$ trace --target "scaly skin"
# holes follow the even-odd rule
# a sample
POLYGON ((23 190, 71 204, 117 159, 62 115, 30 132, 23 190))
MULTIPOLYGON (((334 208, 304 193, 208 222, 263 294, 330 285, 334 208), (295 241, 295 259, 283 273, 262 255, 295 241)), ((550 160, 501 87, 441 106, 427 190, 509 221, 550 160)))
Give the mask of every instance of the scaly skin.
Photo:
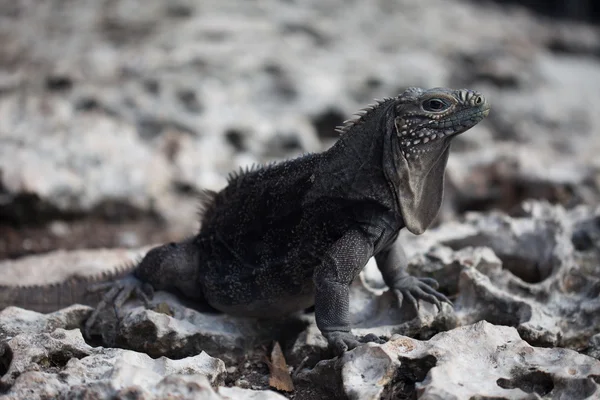
MULTIPOLYGON (((427 90, 411 88, 397 97, 386 99, 365 110, 361 116, 339 129, 342 135, 336 144, 329 150, 232 176, 227 186, 218 193, 205 192, 203 225, 197 235, 180 243, 172 243, 152 249, 133 272, 135 278, 115 285, 88 322, 89 327, 104 307, 120 306, 133 292, 144 297, 141 287, 173 291, 195 301, 234 315, 265 317, 277 317, 314 305, 317 325, 337 354, 354 347, 361 341, 352 335, 349 319, 349 285, 373 255, 387 285, 396 293, 399 302, 408 301, 416 308, 420 299, 440 306, 449 299, 435 290, 438 284, 433 279, 411 277, 405 272, 406 260, 397 237, 403 227, 418 235, 431 224, 442 202, 444 173, 452 138, 479 123, 489 112, 489 105, 481 95, 473 91, 439 88, 427 90)), ((373 335, 368 335, 362 341, 381 341, 373 335)))
POLYGON ((92 306, 96 306, 102 299, 102 294, 97 292, 90 292, 88 289, 89 285, 102 282, 108 282, 123 278, 132 271, 137 265, 131 264, 94 276, 78 277, 74 277, 63 282, 45 285, 15 286, 0 285, 0 310, 10 306, 15 306, 39 312, 46 313, 55 311, 73 304, 83 304, 92 306))

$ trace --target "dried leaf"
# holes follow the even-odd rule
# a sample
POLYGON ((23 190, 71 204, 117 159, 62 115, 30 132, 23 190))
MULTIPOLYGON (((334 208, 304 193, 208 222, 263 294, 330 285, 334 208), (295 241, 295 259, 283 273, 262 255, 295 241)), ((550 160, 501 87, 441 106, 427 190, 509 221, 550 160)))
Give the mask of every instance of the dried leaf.
POLYGON ((273 349, 271 353, 271 361, 267 362, 270 372, 269 385, 277 390, 289 392, 293 391, 294 387, 284 355, 278 342, 274 342, 273 349))

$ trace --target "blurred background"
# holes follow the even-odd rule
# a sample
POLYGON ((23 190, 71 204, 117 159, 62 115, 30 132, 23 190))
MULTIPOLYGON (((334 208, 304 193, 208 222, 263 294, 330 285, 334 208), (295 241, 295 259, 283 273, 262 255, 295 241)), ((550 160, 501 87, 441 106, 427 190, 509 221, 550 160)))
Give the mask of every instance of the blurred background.
POLYGON ((393 96, 410 86, 470 88, 481 91, 493 104, 489 119, 455 140, 447 172, 447 195, 437 222, 455 218, 470 210, 514 210, 523 199, 536 198, 570 207, 582 203, 597 204, 600 194, 600 3, 594 0, 514 1, 404 0, 44 0, 0 0, 0 260, 62 248, 133 247, 179 239, 197 230, 197 195, 202 188, 221 189, 230 170, 328 148, 337 137, 334 127, 377 98, 393 96))

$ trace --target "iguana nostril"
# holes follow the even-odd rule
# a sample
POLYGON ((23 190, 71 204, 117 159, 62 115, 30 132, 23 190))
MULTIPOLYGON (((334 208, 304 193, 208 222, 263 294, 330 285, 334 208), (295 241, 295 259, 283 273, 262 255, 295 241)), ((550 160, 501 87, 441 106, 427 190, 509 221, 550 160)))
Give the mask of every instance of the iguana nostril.
POLYGON ((483 102, 483 97, 478 95, 475 97, 475 101, 474 101, 476 105, 481 105, 483 102))

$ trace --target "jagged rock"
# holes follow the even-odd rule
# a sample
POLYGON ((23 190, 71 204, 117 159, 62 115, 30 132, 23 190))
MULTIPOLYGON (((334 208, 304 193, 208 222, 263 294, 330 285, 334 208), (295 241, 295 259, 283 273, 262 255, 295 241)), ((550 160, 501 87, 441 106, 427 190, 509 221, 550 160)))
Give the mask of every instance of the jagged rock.
MULTIPOLYGON (((86 344, 78 328, 91 311, 90 307, 75 305, 51 314, 41 314, 13 307, 0 311, 0 391, 3 399, 27 399, 92 397, 97 398, 118 398, 130 396, 141 399, 161 399, 165 397, 183 399, 230 399, 267 400, 284 399, 281 395, 270 391, 220 387, 216 393, 212 388, 223 384, 226 374, 225 364, 219 359, 211 357, 203 350, 191 351, 183 358, 174 360, 164 357, 153 359, 145 353, 113 348, 92 347, 86 344)), ((231 344, 240 337, 233 337, 231 344)), ((229 351, 220 347, 222 353, 229 351)), ((171 343, 175 347, 182 343, 171 343)), ((220 342, 221 347, 228 344, 220 342)), ((231 326, 237 325, 230 321, 231 326)))
POLYGON ((564 208, 541 202, 528 202, 524 204, 523 216, 513 217, 501 212, 477 213, 467 213, 463 222, 454 222, 446 224, 437 229, 425 234, 430 243, 439 243, 458 250, 468 246, 483 246, 491 248, 502 261, 502 266, 526 282, 535 283, 541 282, 555 273, 563 266, 573 262, 573 248, 570 238, 571 227, 564 208))
MULTIPOLYGON (((430 342, 432 347, 443 330, 448 335, 467 335, 464 326, 483 320, 496 324, 513 326, 524 340, 533 345, 560 346, 579 349, 591 356, 597 356, 597 336, 600 330, 599 270, 600 252, 596 239, 598 210, 583 206, 568 211, 560 207, 538 202, 528 202, 516 216, 509 216, 496 212, 470 214, 463 222, 446 224, 419 237, 405 236, 410 272, 415 275, 435 277, 455 303, 454 310, 444 304, 441 312, 429 303, 421 302, 418 316, 406 305, 398 309, 395 297, 384 286, 375 266, 371 263, 351 288, 351 317, 355 334, 373 333, 388 338, 398 334, 425 341, 438 333, 430 342), (577 232, 590 238, 587 246, 576 246, 577 232)), ((148 311, 137 301, 127 302, 118 323, 112 325, 101 317, 94 331, 103 333, 105 342, 149 354, 154 357, 167 356, 174 358, 190 357, 204 350, 238 367, 248 352, 274 340, 282 340, 289 365, 296 369, 315 366, 315 374, 330 377, 330 382, 337 382, 337 389, 352 397, 376 398, 390 393, 412 391, 417 382, 427 382, 425 376, 434 364, 431 358, 401 363, 383 347, 365 346, 347 354, 353 354, 352 364, 345 354, 340 360, 324 364, 318 362, 332 356, 310 313, 291 317, 286 320, 267 321, 239 318, 188 308, 182 300, 165 292, 157 292, 148 311), (351 375, 333 376, 341 369, 351 375)), ((90 313, 90 307, 76 305, 47 315, 9 307, 0 313, 0 340, 14 340, 27 330, 32 335, 52 335, 56 328, 72 329, 80 327, 90 313)), ((507 375, 497 378, 510 399, 512 386, 540 394, 552 386, 561 393, 578 393, 560 377, 550 379, 538 371, 525 376, 507 375)), ((72 346, 47 336, 46 342, 69 353, 85 357, 98 356, 87 346, 72 346)), ((260 388, 265 373, 251 363, 245 369, 259 378, 245 387, 260 388)), ((588 380, 581 378, 582 391, 596 389, 588 380)), ((106 390, 106 383, 95 383, 84 390, 106 390)), ((498 352, 517 351, 499 344, 498 352)), ((490 324, 481 325, 485 335, 489 335, 490 324)), ((9 386, 9 374, 4 374, 4 385, 9 386)), ((459 373, 452 376, 462 380, 466 375, 459 373)), ((230 382, 243 384, 244 379, 234 379, 230 382)), ((174 378, 159 385, 178 381, 174 378)))
POLYGON ((423 399, 460 399, 479 398, 510 399, 557 398, 584 399, 600 392, 600 361, 571 350, 533 347, 520 338, 515 328, 494 325, 484 321, 438 334, 426 342, 402 336, 396 336, 384 345, 368 344, 346 353, 338 359, 322 361, 311 370, 301 371, 299 377, 334 393, 343 393, 351 399, 410 398, 416 396, 423 399))
MULTIPOLYGON (((252 318, 233 317, 222 313, 200 312, 187 307, 175 296, 165 292, 156 292, 152 301, 153 309, 145 309, 138 301, 127 304, 122 311, 121 319, 115 330, 104 334, 103 341, 149 354, 154 357, 165 356, 176 358, 185 357, 203 351, 218 355, 227 361, 236 359, 255 346, 268 343, 281 337, 298 334, 307 324, 294 315, 287 318, 275 320, 260 320, 252 318)), ((101 322, 93 331, 97 332, 106 331, 101 322)))
POLYGON ((413 255, 410 262, 411 273, 419 275, 428 275, 438 279, 446 291, 455 297, 455 309, 460 325, 470 324, 484 319, 492 323, 515 326, 524 339, 535 345, 582 348, 590 337, 600 331, 600 276, 598 270, 600 253, 591 248, 586 254, 575 250, 572 241, 574 227, 595 238, 595 214, 588 206, 569 212, 559 206, 552 206, 543 202, 526 202, 517 218, 498 212, 468 214, 463 222, 452 222, 412 239, 420 242, 420 249, 430 248, 421 255, 413 255), (489 250, 471 249, 465 246, 488 246, 489 250), (456 249, 454 253, 441 245, 456 249), (491 254, 489 249, 493 250, 499 260, 491 254))
POLYGON ((153 359, 146 354, 127 350, 108 348, 94 348, 86 344, 79 330, 57 329, 50 333, 22 333, 2 343, 1 361, 7 368, 0 379, 0 386, 5 389, 9 398, 33 398, 64 397, 69 393, 104 398, 132 393, 138 393, 146 398, 160 398, 160 393, 165 392, 174 386, 173 380, 186 383, 185 387, 192 392, 196 391, 200 392, 210 390, 210 385, 217 385, 223 381, 225 366, 221 360, 211 357, 205 352, 179 360, 171 360, 164 357, 153 359), (191 385, 190 379, 180 375, 192 375, 197 386, 191 385))
POLYGON ((465 247, 455 251, 449 247, 436 244, 425 252, 416 254, 410 258, 408 266, 408 272, 416 276, 427 276, 436 279, 440 285, 440 290, 453 296, 457 295, 459 276, 465 268, 473 268, 479 271, 486 273, 501 267, 502 262, 489 247, 465 247))
POLYGON ((14 337, 25 332, 32 334, 50 333, 59 328, 67 330, 77 329, 81 327, 92 311, 92 307, 76 304, 52 313, 44 314, 15 307, 8 307, 0 312, 0 341, 14 337))
POLYGON ((585 207, 579 207, 570 212, 575 222, 573 228, 572 241, 575 249, 581 252, 592 250, 600 251, 600 207, 599 207, 592 211, 585 207))
POLYGON ((12 390, 1 398, 8 400, 60 398, 91 398, 95 399, 124 398, 133 398, 141 400, 160 400, 164 399, 185 400, 284 400, 285 397, 269 390, 258 390, 224 387, 220 387, 215 391, 205 375, 192 374, 188 375, 178 374, 171 374, 157 381, 144 382, 138 375, 138 365, 128 367, 124 373, 131 382, 124 382, 128 385, 123 387, 115 385, 113 381, 104 381, 92 382, 74 386, 68 390, 60 391, 54 390, 52 385, 56 383, 40 373, 30 373, 30 379, 37 383, 36 393, 32 395, 31 389, 23 388, 18 391, 12 390), (46 381, 46 387, 40 382, 46 381))
POLYGON ((258 390, 246 389, 235 387, 218 387, 218 393, 223 397, 219 397, 219 399, 227 400, 231 399, 248 400, 283 400, 287 398, 273 391, 265 390, 258 390))

